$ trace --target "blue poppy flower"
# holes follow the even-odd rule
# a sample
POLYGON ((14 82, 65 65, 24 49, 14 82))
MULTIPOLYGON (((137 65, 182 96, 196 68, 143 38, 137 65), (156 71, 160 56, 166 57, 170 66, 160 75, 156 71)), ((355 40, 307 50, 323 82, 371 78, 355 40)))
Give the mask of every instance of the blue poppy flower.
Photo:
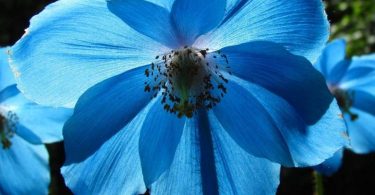
POLYGON ((74 114, 64 126, 66 162, 62 171, 68 186, 77 194, 130 194, 143 193, 148 186, 153 194, 168 194, 185 192, 211 194, 221 193, 250 194, 274 194, 278 183, 279 163, 288 166, 307 166, 317 164, 331 156, 346 143, 344 122, 339 116, 340 110, 326 86, 324 79, 309 61, 316 59, 328 38, 328 22, 320 0, 252 0, 147 0, 62 0, 48 6, 44 11, 32 19, 26 34, 12 49, 12 66, 18 75, 17 80, 22 91, 30 98, 42 104, 71 107, 75 106, 74 114))
MULTIPOLYGON (((327 45, 315 66, 324 76, 326 78, 327 84, 331 92, 336 98, 343 113, 343 116, 347 125, 351 144, 349 148, 355 152, 361 154, 363 154, 375 151, 375 55, 367 55, 350 59, 345 59, 346 53, 346 42, 342 39, 338 39, 327 45)), ((337 171, 341 164, 342 151, 333 156, 334 160, 331 159, 319 166, 318 170, 320 170, 325 174, 329 175, 337 171)))
POLYGON ((72 114, 72 110, 64 108, 59 109, 46 107, 35 104, 23 97, 16 87, 14 79, 8 64, 8 59, 5 49, 0 49, 0 142, 0 194, 12 194, 16 195, 25 194, 48 194, 48 188, 50 181, 50 175, 48 161, 48 153, 43 143, 49 143, 62 140, 62 132, 63 122, 72 114))

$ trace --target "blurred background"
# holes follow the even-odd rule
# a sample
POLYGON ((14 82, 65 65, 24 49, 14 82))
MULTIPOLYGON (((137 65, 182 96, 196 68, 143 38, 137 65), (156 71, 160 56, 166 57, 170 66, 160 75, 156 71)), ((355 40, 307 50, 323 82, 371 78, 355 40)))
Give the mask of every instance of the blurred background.
MULTIPOLYGON (((331 39, 340 38, 345 38, 348 43, 348 57, 355 55, 361 55, 375 52, 375 0, 325 0, 327 13, 331 24, 331 39)), ((375 154, 365 155, 358 155, 346 150, 343 165, 339 172, 330 177, 323 177, 324 190, 326 195, 367 195, 375 194, 375 154)), ((0 0, 0 47, 9 46, 15 43, 22 35, 29 24, 30 18, 42 10, 45 6, 54 0, 0 0)), ((281 183, 278 190, 278 195, 307 195, 314 194, 314 182, 313 171, 310 169, 297 169, 283 168, 281 176, 281 183)), ((46 146, 50 154, 51 173, 52 179, 50 190, 50 194, 71 194, 64 184, 63 179, 59 173, 59 168, 63 165, 64 158, 63 143, 51 144, 46 146)))

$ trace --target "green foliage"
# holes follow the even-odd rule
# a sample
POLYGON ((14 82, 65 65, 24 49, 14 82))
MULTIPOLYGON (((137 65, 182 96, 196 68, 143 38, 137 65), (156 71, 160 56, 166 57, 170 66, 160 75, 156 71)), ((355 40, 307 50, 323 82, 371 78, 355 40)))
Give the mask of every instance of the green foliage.
POLYGON ((345 38, 348 42, 348 52, 349 56, 356 55, 360 55, 375 52, 375 2, 372 0, 327 0, 326 3, 327 7, 327 11, 331 24, 331 39, 340 38, 345 38))

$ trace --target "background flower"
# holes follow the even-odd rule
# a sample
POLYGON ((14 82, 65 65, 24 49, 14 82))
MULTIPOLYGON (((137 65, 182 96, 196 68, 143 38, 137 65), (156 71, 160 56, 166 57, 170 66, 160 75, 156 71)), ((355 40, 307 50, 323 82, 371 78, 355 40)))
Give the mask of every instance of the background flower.
POLYGON ((0 150, 0 192, 3 194, 48 194, 48 188, 50 181, 50 177, 48 161, 48 153, 43 143, 50 143, 62 140, 62 129, 63 123, 72 113, 72 109, 60 108, 51 108, 38 105, 23 97, 16 87, 13 77, 8 64, 7 49, 0 49, 0 116, 1 120, 0 133, 1 137, 0 150))
MULTIPOLYGON (((353 57, 350 59, 345 59, 346 53, 346 47, 345 40, 339 39, 328 44, 315 66, 325 77, 332 94, 334 94, 337 100, 338 101, 347 125, 351 142, 349 149, 361 154, 372 152, 375 150, 375 55, 366 55, 359 57, 353 57)), ((333 158, 337 160, 330 160, 322 165, 320 166, 325 166, 322 171, 328 174, 331 174, 337 170, 341 164, 342 151, 336 154, 333 158)))

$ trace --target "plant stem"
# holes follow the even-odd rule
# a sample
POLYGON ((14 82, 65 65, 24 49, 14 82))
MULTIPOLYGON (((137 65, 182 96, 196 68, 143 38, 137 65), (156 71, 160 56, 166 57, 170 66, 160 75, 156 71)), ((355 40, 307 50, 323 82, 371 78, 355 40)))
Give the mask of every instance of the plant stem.
POLYGON ((314 195, 324 195, 324 191, 323 176, 319 173, 316 171, 313 172, 315 185, 314 191, 314 195))

